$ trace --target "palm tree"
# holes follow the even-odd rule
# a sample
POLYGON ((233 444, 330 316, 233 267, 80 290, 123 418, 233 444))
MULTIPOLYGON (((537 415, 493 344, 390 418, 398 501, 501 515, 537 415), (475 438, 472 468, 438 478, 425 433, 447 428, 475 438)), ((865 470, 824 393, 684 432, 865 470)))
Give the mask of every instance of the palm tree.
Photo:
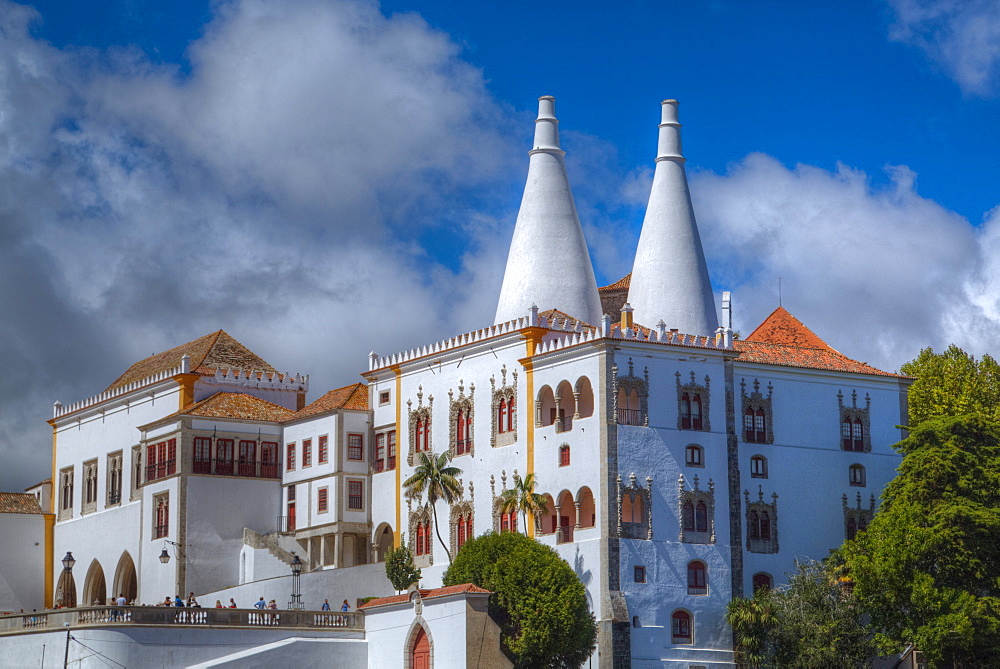
POLYGON ((769 631, 777 624, 778 619, 773 606, 766 593, 757 593, 753 598, 735 598, 727 604, 726 622, 733 628, 734 646, 737 666, 741 668, 752 667, 760 667, 766 659, 765 648, 769 631))
POLYGON ((432 510, 434 517, 434 527, 438 538, 445 550, 450 563, 451 555, 439 532, 439 525, 436 512, 436 501, 442 499, 450 505, 462 497, 462 487, 457 478, 462 473, 461 469, 449 465, 451 458, 450 452, 446 451, 438 455, 420 452, 417 466, 414 472, 403 484, 406 489, 414 494, 420 494, 426 491, 426 499, 432 510))
POLYGON ((513 488, 502 491, 500 513, 507 513, 511 511, 517 511, 521 513, 526 536, 528 534, 526 516, 529 512, 534 516, 547 513, 547 500, 543 495, 533 492, 538 482, 534 473, 529 473, 523 478, 515 474, 513 488))

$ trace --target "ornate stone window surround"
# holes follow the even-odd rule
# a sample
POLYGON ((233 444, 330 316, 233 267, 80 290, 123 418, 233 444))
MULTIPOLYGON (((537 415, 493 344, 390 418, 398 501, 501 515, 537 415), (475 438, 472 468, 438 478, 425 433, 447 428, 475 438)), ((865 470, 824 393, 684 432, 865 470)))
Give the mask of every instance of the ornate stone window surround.
POLYGON ((414 557, 414 565, 419 568, 433 566, 433 551, 435 535, 433 524, 433 515, 429 505, 418 504, 416 511, 412 509, 412 499, 407 499, 408 512, 408 545, 414 557), (417 527, 421 522, 425 528, 431 528, 427 533, 427 544, 425 553, 417 555, 417 527))
POLYGON ((459 392, 456 398, 452 390, 448 390, 449 402, 449 448, 453 458, 459 456, 458 429, 458 422, 459 412, 463 412, 466 423, 464 437, 464 442, 461 455, 473 455, 474 441, 474 404, 473 400, 475 388, 474 383, 469 385, 469 395, 465 395, 463 382, 460 378, 458 388, 459 392))
POLYGON ((428 395, 428 405, 423 406, 423 393, 421 384, 417 393, 418 405, 416 409, 412 408, 412 400, 407 400, 408 416, 408 445, 407 464, 413 467, 417 450, 417 422, 422 420, 426 436, 425 437, 429 451, 433 452, 432 441, 432 421, 433 395, 428 395))
POLYGON ((746 517, 747 531, 746 544, 748 552, 761 553, 775 553, 779 552, 777 513, 776 506, 778 497, 777 493, 771 493, 772 503, 764 503, 764 495, 759 485, 758 501, 750 502, 748 489, 744 491, 746 507, 746 517), (755 514, 759 520, 766 512, 769 523, 769 538, 764 538, 759 536, 753 537, 754 532, 751 521, 751 514, 755 514))
POLYGON ((617 533, 618 537, 646 540, 651 540, 653 536, 653 530, 651 520, 651 490, 653 482, 652 477, 646 476, 646 487, 639 487, 636 475, 633 471, 629 476, 629 485, 625 487, 619 474, 616 479, 617 485, 617 533), (623 512, 626 498, 634 510, 636 503, 642 504, 642 513, 640 522, 625 522, 623 512))
MULTIPOLYGON (((466 501, 462 501, 455 504, 451 507, 449 524, 450 530, 449 542, 453 555, 457 554, 459 549, 458 536, 459 531, 458 524, 458 519, 461 517, 466 525, 474 527, 474 517, 473 486, 470 481, 470 499, 466 501)), ((467 533, 465 539, 466 542, 473 538, 472 533, 467 533)))
POLYGON ((676 380, 678 411, 677 427, 681 430, 711 431, 710 422, 710 378, 707 374, 704 378, 704 385, 697 384, 695 380, 695 371, 690 371, 690 382, 682 385, 680 371, 675 374, 676 380), (692 408, 697 405, 701 410, 696 415, 692 408), (700 419, 700 427, 695 426, 700 419))
POLYGON ((645 426, 649 426, 649 412, 648 408, 649 390, 648 367, 644 368, 643 377, 637 377, 634 373, 634 363, 630 356, 628 362, 629 374, 624 376, 619 376, 617 362, 612 366, 612 389, 613 413, 617 424, 645 426), (634 393, 638 395, 639 407, 619 406, 619 392, 623 392, 627 398, 634 393))
POLYGON ((760 383, 756 377, 753 382, 753 391, 748 395, 746 391, 746 379, 741 380, 742 409, 743 423, 742 436, 744 441, 748 443, 761 443, 772 444, 774 441, 772 403, 773 387, 769 381, 767 388, 768 392, 766 398, 760 391, 760 383), (748 411, 755 420, 762 415, 764 423, 763 435, 757 428, 756 424, 747 425, 748 411))
POLYGON ((844 516, 845 539, 853 539, 858 531, 864 531, 871 522, 875 511, 875 496, 871 493, 868 508, 862 508, 862 498, 859 490, 856 497, 856 505, 854 509, 848 506, 848 497, 846 493, 842 496, 842 500, 844 516))
POLYGON ((82 514, 90 513, 96 511, 97 507, 98 489, 98 461, 96 459, 85 462, 83 466, 84 480, 83 503, 81 509, 82 514))
POLYGON ((491 446, 495 448, 511 445, 517 441, 517 414, 516 409, 517 387, 517 370, 512 371, 512 383, 507 385, 507 368, 505 364, 501 368, 501 384, 498 389, 494 376, 490 377, 491 389, 491 446), (516 410, 512 413, 511 428, 507 430, 507 426, 500 425, 500 418, 499 413, 501 401, 506 402, 507 412, 504 417, 511 416, 510 412, 512 407, 516 410))
POLYGON ((698 475, 693 476, 693 489, 687 490, 685 477, 681 474, 678 478, 678 511, 679 541, 686 543, 715 544, 716 538, 714 512, 714 481, 709 479, 708 490, 701 490, 698 475), (685 529, 685 505, 690 504, 696 513, 699 502, 706 506, 707 524, 705 531, 685 529))
POLYGON ((870 423, 870 411, 871 399, 869 394, 865 393, 865 407, 857 407, 857 391, 853 389, 851 394, 852 406, 845 406, 842 391, 837 394, 840 417, 841 435, 841 450, 871 452, 870 423), (848 424, 853 429, 858 429, 853 426, 860 426, 862 434, 859 445, 854 432, 850 437, 843 432, 848 424), (850 442, 851 447, 847 448, 850 442))

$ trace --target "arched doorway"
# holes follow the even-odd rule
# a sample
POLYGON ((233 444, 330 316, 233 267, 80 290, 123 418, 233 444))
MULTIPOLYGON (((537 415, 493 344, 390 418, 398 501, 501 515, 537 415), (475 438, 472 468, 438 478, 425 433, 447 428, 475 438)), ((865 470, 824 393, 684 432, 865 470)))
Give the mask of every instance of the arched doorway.
POLYGON ((83 592, 83 600, 79 603, 84 606, 101 605, 106 605, 108 597, 105 578, 103 570, 99 562, 95 558, 90 565, 85 581, 83 592))
POLYGON ((411 669, 430 669, 431 665, 430 644, 430 640, 422 626, 417 629, 411 648, 411 660, 410 665, 411 669))
POLYGON ((124 595, 126 602, 131 603, 137 600, 137 578, 135 566, 130 554, 126 550, 120 559, 116 571, 114 581, 114 586, 109 596, 116 597, 120 594, 124 595))
POLYGON ((388 524, 384 524, 381 529, 376 531, 374 543, 376 547, 376 562, 384 562, 387 554, 393 547, 393 533, 391 528, 388 524))

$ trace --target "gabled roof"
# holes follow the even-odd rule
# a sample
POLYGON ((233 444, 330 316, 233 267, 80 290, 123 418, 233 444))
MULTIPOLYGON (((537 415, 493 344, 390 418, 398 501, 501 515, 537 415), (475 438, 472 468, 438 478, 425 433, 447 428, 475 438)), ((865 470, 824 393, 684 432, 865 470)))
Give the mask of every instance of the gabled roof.
POLYGON ((148 377, 154 374, 169 370, 179 365, 184 354, 190 356, 190 371, 201 374, 214 374, 216 368, 227 368, 276 372, 274 368, 224 331, 219 330, 164 352, 153 355, 134 364, 105 390, 110 390, 148 377))
MULTIPOLYGON (((150 425, 159 424, 182 415, 202 417, 274 422, 278 422, 295 414, 292 410, 245 393, 218 392, 205 399, 190 405, 179 411, 159 419, 150 425)), ((148 426, 140 426, 141 429, 148 426)))
POLYGON ((0 492, 0 513, 42 515, 43 513, 34 494, 24 493, 0 492))
POLYGON ((358 410, 368 410, 368 387, 361 383, 357 383, 342 388, 330 391, 294 414, 283 419, 286 422, 295 420, 339 409, 358 410))
POLYGON ((562 322, 566 321, 568 328, 575 328, 577 324, 587 329, 595 329, 595 326, 587 323, 557 309, 551 309, 539 312, 539 317, 545 317, 550 323, 554 320, 562 322))
MULTIPOLYGON (((473 594, 493 594, 490 591, 470 583, 458 585, 449 586, 433 589, 420 589, 419 592, 422 600, 432 599, 434 598, 466 593, 473 594)), ((371 600, 361 605, 358 609, 367 609, 401 603, 409 601, 410 593, 403 594, 379 598, 371 600)))
POLYGON ((744 341, 753 341, 809 348, 815 348, 836 351, 785 309, 779 305, 744 341))
POLYGON ((844 372, 905 378, 900 375, 883 371, 865 363, 851 359, 830 346, 780 305, 744 340, 735 340, 734 347, 740 353, 736 361, 764 364, 829 370, 844 372))
POLYGON ((615 282, 606 286, 597 288, 599 292, 626 291, 629 289, 631 281, 631 272, 615 282))

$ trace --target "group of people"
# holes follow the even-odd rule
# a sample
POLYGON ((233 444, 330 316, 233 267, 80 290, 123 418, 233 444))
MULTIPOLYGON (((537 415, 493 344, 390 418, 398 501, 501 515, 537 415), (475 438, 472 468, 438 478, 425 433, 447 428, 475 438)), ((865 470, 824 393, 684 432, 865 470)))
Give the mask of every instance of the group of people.
MULTIPOLYGON (((321 607, 321 611, 331 611, 331 606, 328 599, 325 599, 321 607)), ((349 612, 349 604, 347 599, 344 599, 340 610, 343 612, 349 612)))
MULTIPOLYGON (((179 594, 173 599, 168 596, 157 606, 200 608, 201 607, 192 591, 185 601, 179 594)), ((262 610, 267 609, 274 610, 279 609, 275 599, 271 599, 268 603, 262 595, 257 602, 253 605, 255 609, 262 610)), ((219 609, 224 608, 238 608, 234 599, 230 598, 228 605, 224 605, 220 599, 216 601, 215 608, 219 609)), ((125 606, 127 602, 124 595, 120 595, 115 601, 116 606, 125 606)), ((325 599, 321 607, 321 611, 332 611, 331 606, 328 599, 325 599)), ((347 599, 344 599, 340 608, 340 612, 348 612, 350 607, 347 599)))
POLYGON ((276 602, 277 601, 273 599, 266 603, 264 597, 260 597, 260 599, 254 604, 254 608, 261 610, 264 609, 271 609, 276 610, 278 607, 276 602))

